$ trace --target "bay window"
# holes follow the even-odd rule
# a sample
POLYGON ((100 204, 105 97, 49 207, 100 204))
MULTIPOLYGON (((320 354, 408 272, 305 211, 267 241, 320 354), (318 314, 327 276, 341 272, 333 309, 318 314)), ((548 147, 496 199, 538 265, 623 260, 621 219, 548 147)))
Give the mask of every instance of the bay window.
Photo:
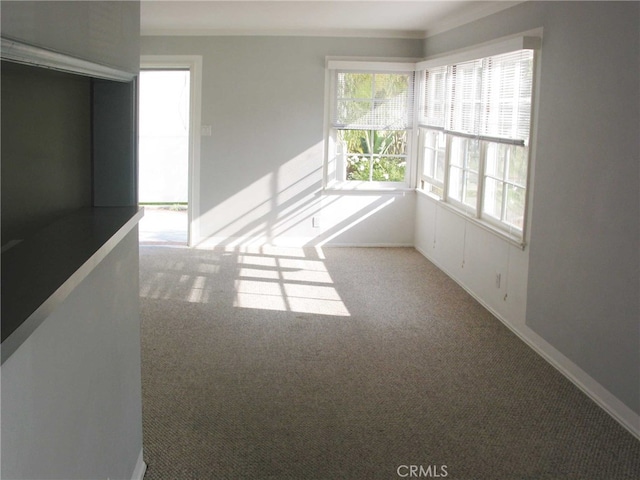
POLYGON ((539 39, 532 37, 513 37, 494 44, 416 63, 387 62, 327 59, 328 95, 325 178, 325 188, 365 188, 398 189, 417 188, 471 219, 523 245, 527 205, 534 68, 534 52, 539 46, 539 39))
POLYGON ((473 218, 505 232, 509 237, 522 240, 524 233, 528 177, 530 126, 532 107, 533 65, 534 55, 532 49, 520 49, 515 51, 443 65, 427 66, 421 73, 424 85, 419 118, 420 145, 419 162, 421 166, 419 188, 473 218))

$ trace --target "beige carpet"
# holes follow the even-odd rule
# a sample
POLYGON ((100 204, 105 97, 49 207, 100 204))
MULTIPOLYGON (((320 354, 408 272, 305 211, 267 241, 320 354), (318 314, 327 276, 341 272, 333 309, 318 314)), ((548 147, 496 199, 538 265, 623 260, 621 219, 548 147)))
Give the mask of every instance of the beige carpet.
POLYGON ((486 479, 640 479, 640 443, 448 278, 413 249, 352 248, 314 249, 198 250, 164 247, 141 247, 141 280, 144 449, 148 480, 227 479, 336 479, 359 480, 411 478, 486 479))

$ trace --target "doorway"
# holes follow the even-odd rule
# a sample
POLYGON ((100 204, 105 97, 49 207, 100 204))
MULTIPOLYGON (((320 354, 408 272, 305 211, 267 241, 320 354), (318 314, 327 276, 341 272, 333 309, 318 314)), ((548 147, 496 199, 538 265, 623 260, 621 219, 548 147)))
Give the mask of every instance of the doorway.
POLYGON ((140 224, 140 243, 188 244, 188 167, 189 145, 189 82, 190 71, 181 69, 170 70, 144 70, 140 71, 139 112, 139 204, 145 208, 145 215, 140 224))
POLYGON ((138 198, 139 204, 145 208, 145 215, 140 223, 140 243, 148 245, 195 245, 198 237, 198 191, 200 136, 200 96, 201 56, 142 56, 138 95, 139 113, 138 198))

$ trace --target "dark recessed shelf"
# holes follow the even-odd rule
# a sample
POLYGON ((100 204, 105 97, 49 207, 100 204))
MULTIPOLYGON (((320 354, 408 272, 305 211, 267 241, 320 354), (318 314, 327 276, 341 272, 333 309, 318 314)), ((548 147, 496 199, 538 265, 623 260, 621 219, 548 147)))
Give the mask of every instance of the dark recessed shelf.
POLYGON ((101 207, 80 209, 46 227, 36 234, 6 250, 1 256, 2 283, 1 310, 2 358, 3 363, 42 322, 100 262, 136 225, 143 216, 143 208, 133 207, 101 207))

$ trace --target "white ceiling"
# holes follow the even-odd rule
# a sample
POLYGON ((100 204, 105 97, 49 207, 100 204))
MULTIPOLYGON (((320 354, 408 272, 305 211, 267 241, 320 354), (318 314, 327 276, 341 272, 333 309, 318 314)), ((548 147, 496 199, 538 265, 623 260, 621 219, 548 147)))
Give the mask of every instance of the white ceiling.
POLYGON ((476 1, 454 0, 444 1, 422 0, 405 1, 363 0, 356 1, 342 0, 301 1, 245 0, 222 1, 214 0, 142 0, 141 13, 141 35, 292 35, 392 37, 407 38, 423 38, 450 29, 504 9, 522 1, 476 1))

